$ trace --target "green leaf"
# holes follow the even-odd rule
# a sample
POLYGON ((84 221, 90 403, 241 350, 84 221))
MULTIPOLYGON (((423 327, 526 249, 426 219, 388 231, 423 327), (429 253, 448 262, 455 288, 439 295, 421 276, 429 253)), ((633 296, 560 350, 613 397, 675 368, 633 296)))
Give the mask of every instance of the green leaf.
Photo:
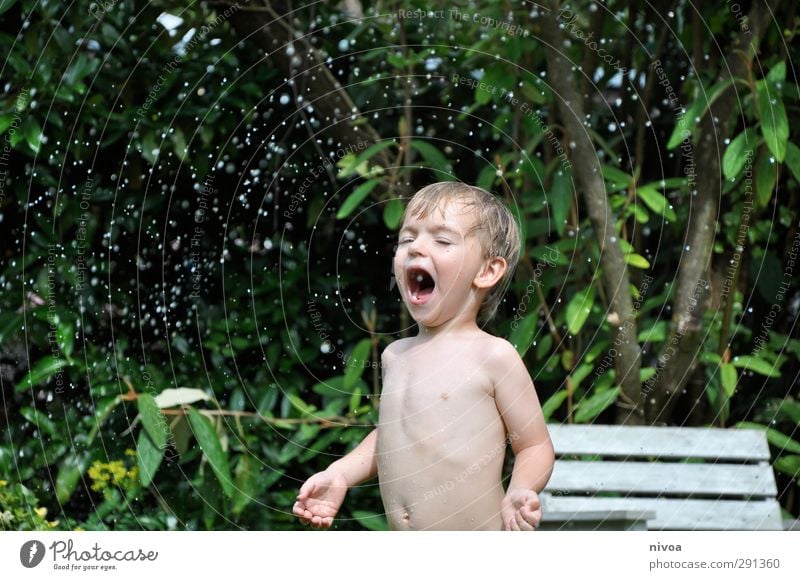
POLYGON ((733 358, 732 363, 735 367, 746 369, 768 377, 780 377, 781 375, 778 368, 767 361, 763 359, 748 355, 740 355, 733 358))
POLYGON ((345 200, 336 215, 336 219, 342 219, 349 216, 361 203, 381 181, 380 179, 370 179, 357 187, 345 200))
POLYGON ((158 448, 165 448, 167 440, 169 428, 167 422, 153 396, 147 393, 140 393, 137 398, 137 405, 144 429, 158 448))
POLYGON ((542 410, 545 421, 548 421, 554 412, 562 405, 568 394, 566 389, 561 389, 548 398, 548 399, 542 406, 542 410))
POLYGON ((582 399, 577 406, 574 418, 575 422, 580 423, 590 422, 594 419, 607 408, 615 402, 620 392, 620 387, 613 387, 613 388, 597 393, 588 398, 582 399))
POLYGON ((509 336, 508 340, 516 349, 520 356, 524 355, 530 347, 537 329, 537 323, 538 317, 536 312, 532 312, 520 320, 515 320, 512 324, 512 330, 509 336))
POLYGON ((2 14, 8 10, 15 4, 17 0, 0 0, 0 14, 2 14))
POLYGON ((450 165, 444 154, 436 147, 427 141, 417 140, 411 140, 411 147, 419 152, 431 168, 448 173, 450 173, 450 165))
POLYGON ((691 136, 695 127, 698 123, 696 119, 700 118, 705 109, 705 104, 702 98, 699 98, 689 106, 678 120, 667 143, 667 149, 670 150, 674 149, 682 143, 686 137, 691 136))
POLYGON ((627 190, 633 179, 631 176, 615 167, 607 165, 602 165, 601 170, 604 178, 607 183, 607 187, 609 191, 627 190))
POLYGON ((636 192, 638 196, 653 212, 674 222, 678 220, 674 211, 670 206, 668 201, 658 190, 645 186, 637 188, 636 192))
POLYGON ((302 415, 311 417, 315 416, 316 407, 307 403, 297 396, 291 393, 287 393, 286 396, 290 402, 292 406, 296 408, 302 415))
POLYGON ((363 152, 357 156, 353 156, 350 154, 344 156, 337 164, 341 170, 338 177, 345 178, 356 172, 365 177, 370 176, 374 173, 380 173, 382 170, 375 172, 368 168, 367 161, 380 152, 397 144, 392 140, 387 140, 375 144, 369 147, 363 152))
POLYGON ((578 333, 586 322, 594 304, 595 296, 594 286, 592 284, 575 294, 570 301, 566 310, 566 319, 569 332, 574 335, 578 333))
POLYGON ((37 409, 29 407, 25 407, 20 410, 20 414, 27 420, 34 425, 42 432, 54 436, 57 432, 57 428, 55 423, 43 413, 37 409))
POLYGON ((772 67, 765 77, 767 81, 774 85, 778 85, 785 82, 786 76, 786 65, 785 61, 781 61, 772 67))
POLYGON ((723 158, 723 173, 727 179, 735 179, 745 166, 748 157, 753 158, 756 141, 756 130, 753 128, 748 128, 735 137, 730 143, 726 149, 723 158))
POLYGON ((211 421, 191 406, 188 411, 188 418, 193 432, 214 473, 219 481, 225 494, 229 498, 233 497, 234 489, 228 458, 223 450, 217 433, 211 421))
MULTIPOLYGON (((800 455, 789 455, 783 456, 775 460, 774 465, 775 469, 790 476, 791 477, 796 479, 800 478, 800 455)), ((798 485, 800 485, 800 480, 798 480, 798 485)))
POLYGON ((383 220, 386 226, 391 230, 396 230, 400 225, 404 208, 404 204, 400 198, 395 198, 385 204, 383 212, 383 220))
POLYGON ((769 443, 782 451, 786 451, 794 453, 800 453, 800 443, 777 430, 759 423, 749 422, 740 422, 735 425, 738 428, 761 430, 765 432, 769 443))
POLYGON ((255 469, 251 463, 256 462, 245 455, 241 455, 234 471, 236 484, 235 487, 235 495, 232 504, 232 512, 237 515, 241 514, 245 507, 258 496, 259 492, 257 475, 258 475, 257 465, 255 469))
POLYGON ((633 267, 644 269, 649 269, 650 265, 649 261, 641 255, 634 253, 629 253, 624 255, 625 260, 627 264, 633 267))
POLYGON ((145 487, 150 485, 158 468, 162 462, 164 449, 157 447, 143 428, 140 432, 137 442, 137 461, 140 483, 145 487))
POLYGON ((384 515, 378 513, 362 510, 354 510, 352 513, 353 518, 361 524, 364 528, 374 531, 388 531, 388 524, 384 515))
POLYGON ((57 501, 62 504, 66 503, 70 499, 85 468, 85 460, 77 458, 73 453, 66 456, 60 464, 55 484, 57 501))
POLYGON ((718 82, 714 85, 706 92, 700 94, 695 102, 688 108, 683 116, 679 119, 667 144, 667 149, 673 149, 682 143, 687 134, 694 135, 697 130, 700 121, 705 114, 707 110, 733 83, 733 79, 729 79, 718 82))
POLYGON ((57 340, 60 348, 67 358, 68 358, 72 355, 74 343, 74 329, 72 325, 65 321, 60 321, 57 327, 57 340))
POLYGON ((344 376, 343 386, 346 391, 350 392, 356 383, 362 376, 370 357, 371 343, 371 339, 363 339, 356 344, 346 362, 344 376))
POLYGON ((15 388, 15 392, 22 392, 50 379, 54 375, 63 367, 69 366, 69 364, 64 358, 50 356, 46 356, 39 360, 29 372, 15 388))
POLYGON ((639 342, 663 342, 667 337, 668 325, 667 321, 661 320, 656 322, 648 328, 643 328, 639 333, 637 338, 639 342))
POLYGON ((738 380, 738 375, 735 366, 729 363, 724 363, 720 365, 720 373, 722 385, 726 395, 729 399, 733 396, 738 380))
POLYGON ((499 101, 503 97, 503 93, 499 89, 511 90, 514 82, 514 77, 503 63, 497 63, 488 67, 480 81, 475 88, 475 94, 474 98, 477 103, 484 105, 490 102, 493 96, 499 101), (485 87, 496 88, 494 96, 493 94, 480 86, 481 82, 485 87))
POLYGON ((323 382, 317 383, 312 387, 312 391, 323 396, 328 396, 339 397, 351 394, 357 388, 361 387, 363 392, 366 392, 366 383, 359 381, 354 385, 353 389, 348 391, 344 389, 344 375, 339 375, 327 379, 323 382))
POLYGON ((755 173, 755 186, 757 203, 759 207, 766 207, 771 199, 774 192, 777 178, 778 164, 770 160, 771 157, 767 151, 762 149, 756 162, 755 173))
POLYGON ((757 87, 757 92, 759 116, 761 123, 761 131, 768 148, 776 159, 780 162, 784 162, 789 132, 788 119, 780 93, 775 86, 767 82, 758 82, 757 87))
POLYGON ((548 197, 550 207, 553 211, 549 216, 559 236, 563 235, 567 221, 568 215, 573 202, 573 188, 572 175, 570 170, 559 165, 553 176, 551 191, 548 197))
POLYGON ((785 164, 790 170, 796 181, 800 182, 800 149, 793 142, 787 142, 787 148, 785 160, 785 164))
POLYGON ((27 143, 31 149, 38 154, 42 138, 42 129, 38 122, 33 115, 28 115, 23 123, 23 133, 27 143))

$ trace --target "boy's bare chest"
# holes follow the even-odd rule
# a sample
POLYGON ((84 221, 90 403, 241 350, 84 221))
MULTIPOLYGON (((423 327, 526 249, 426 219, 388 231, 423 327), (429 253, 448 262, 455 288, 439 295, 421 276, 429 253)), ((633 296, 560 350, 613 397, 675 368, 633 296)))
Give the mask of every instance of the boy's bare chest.
POLYGON ((411 357, 398 357, 385 371, 381 402, 381 408, 406 415, 412 413, 437 414, 441 412, 453 413, 473 406, 478 402, 489 400, 493 403, 491 383, 482 365, 469 357, 451 358, 438 357, 427 353, 425 356, 411 357))

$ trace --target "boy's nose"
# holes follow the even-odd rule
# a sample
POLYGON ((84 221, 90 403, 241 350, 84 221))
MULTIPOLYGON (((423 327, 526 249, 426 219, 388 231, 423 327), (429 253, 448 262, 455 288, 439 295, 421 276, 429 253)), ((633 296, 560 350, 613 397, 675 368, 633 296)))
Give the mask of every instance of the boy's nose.
POLYGON ((425 247, 423 243, 418 237, 411 242, 409 246, 408 251, 410 255, 425 255, 425 247))

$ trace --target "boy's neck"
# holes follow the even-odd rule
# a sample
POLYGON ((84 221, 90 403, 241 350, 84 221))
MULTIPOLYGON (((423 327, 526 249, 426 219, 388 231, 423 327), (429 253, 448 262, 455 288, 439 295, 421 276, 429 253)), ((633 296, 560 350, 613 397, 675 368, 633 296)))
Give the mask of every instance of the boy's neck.
POLYGON ((418 331, 417 338, 425 340, 448 334, 452 335, 457 334, 464 334, 477 332, 481 331, 477 324, 475 318, 462 320, 457 317, 435 327, 426 326, 422 324, 418 324, 418 331))

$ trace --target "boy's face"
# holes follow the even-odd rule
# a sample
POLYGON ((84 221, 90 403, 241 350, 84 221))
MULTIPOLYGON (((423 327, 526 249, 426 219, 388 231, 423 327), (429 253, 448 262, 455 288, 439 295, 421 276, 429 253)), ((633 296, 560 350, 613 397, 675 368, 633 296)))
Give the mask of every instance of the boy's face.
POLYGON ((480 242, 475 235, 467 235, 474 224, 474 217, 462 201, 455 200, 445 203, 444 216, 438 208, 422 219, 408 215, 400 230, 397 249, 394 258, 394 272, 402 298, 412 317, 419 323, 429 327, 439 326, 457 315, 467 306, 482 298, 475 283, 486 262, 480 242))

